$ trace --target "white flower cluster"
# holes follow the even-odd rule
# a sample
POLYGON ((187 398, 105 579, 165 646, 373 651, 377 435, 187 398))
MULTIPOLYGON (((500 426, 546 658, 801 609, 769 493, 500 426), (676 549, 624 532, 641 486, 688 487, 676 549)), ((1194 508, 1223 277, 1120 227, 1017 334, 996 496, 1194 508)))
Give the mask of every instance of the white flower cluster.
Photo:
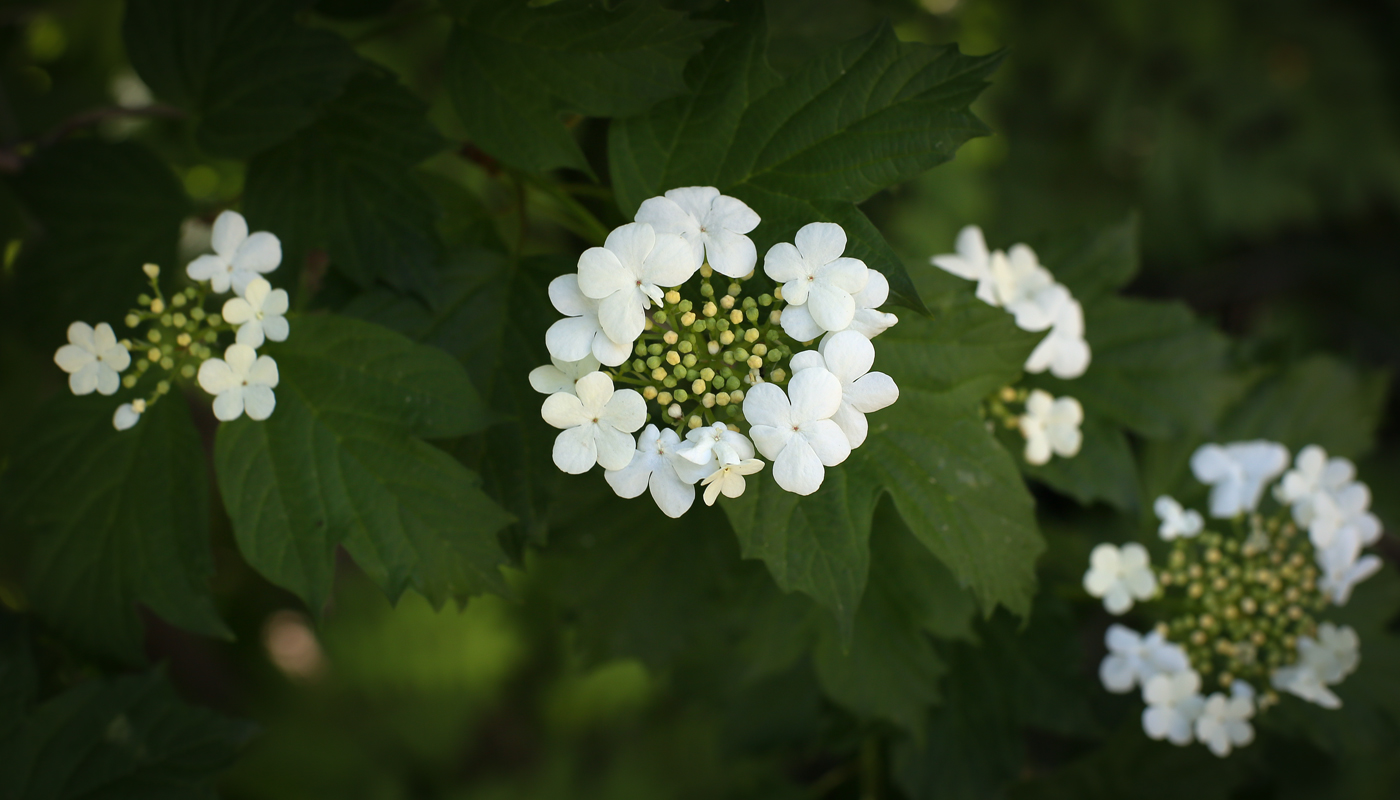
POLYGON ((1093 550, 1083 586, 1115 616, 1168 590, 1181 589, 1180 615, 1144 636, 1120 625, 1110 627, 1106 641, 1109 652, 1099 671, 1105 689, 1120 693, 1141 685, 1146 706, 1142 723, 1149 736, 1182 745, 1199 740, 1221 757, 1252 740, 1251 718, 1277 701, 1277 692, 1286 692, 1329 709, 1342 704, 1329 687, 1339 684, 1359 663, 1359 638, 1353 628, 1312 620, 1311 612, 1346 603, 1354 586, 1380 569, 1380 558, 1360 551, 1380 538, 1381 522, 1369 511, 1370 493, 1347 458, 1330 458, 1315 444, 1301 450, 1289 471, 1289 450, 1274 441, 1251 441, 1201 446, 1191 457, 1192 474, 1209 488, 1209 517, 1227 521, 1224 534, 1210 529, 1204 515, 1165 495, 1155 501, 1159 537, 1173 546, 1167 567, 1155 574, 1145 546, 1100 544, 1093 550), (1201 694, 1202 675, 1215 675, 1230 694, 1201 694), (1271 493, 1279 505, 1265 514, 1259 510, 1269 484, 1280 478, 1271 493))
MULTIPOLYGON (((1049 331, 1026 360, 1024 370, 1035 375, 1048 371, 1055 377, 1068 380, 1084 375, 1092 355, 1084 336, 1083 308, 1066 287, 1055 281, 1051 272, 1040 264, 1036 254, 1027 244, 1014 244, 1008 252, 988 250, 982 231, 976 226, 966 226, 957 237, 956 253, 934 256, 931 263, 954 275, 977 282, 976 296, 987 303, 1010 312, 1019 328, 1032 332, 1049 331)), ((1027 442, 1023 457, 1032 465, 1046 464, 1054 454, 1066 458, 1076 456, 1082 443, 1080 428, 1083 418, 1082 406, 1072 397, 1055 398, 1042 390, 1034 390, 1027 399, 1025 413, 1016 419, 1027 442)))
POLYGON ((145 344, 138 346, 130 340, 118 341, 110 325, 75 322, 68 329, 69 343, 56 352, 54 362, 68 374, 72 393, 113 395, 121 385, 132 389, 147 375, 161 374, 150 396, 119 405, 113 417, 114 427, 122 431, 134 426, 149 406, 171 390, 170 379, 177 375, 187 379, 197 376, 198 384, 215 397, 212 409, 219 420, 233 420, 245 413, 256 421, 268 418, 275 406, 274 388, 278 382, 277 366, 271 357, 255 353, 267 340, 283 342, 289 334, 287 292, 273 288, 261 275, 275 270, 281 262, 281 245, 274 235, 264 232, 249 234, 245 219, 235 211, 224 211, 214 222, 211 243, 215 253, 198 257, 187 266, 187 275, 198 284, 166 298, 158 284, 160 268, 150 263, 143 267, 155 297, 143 294, 138 300, 141 306, 125 317, 128 328, 150 323, 145 344), (216 342, 221 331, 236 329, 236 341, 225 350, 223 358, 212 357, 208 345, 216 342), (236 296, 224 302, 220 314, 207 314, 202 305, 208 295, 225 293, 232 288, 236 296), (135 374, 119 377, 132 363, 132 352, 139 353, 135 374))
POLYGON ((888 299, 888 281, 859 260, 844 256, 847 236, 838 224, 812 223, 797 231, 794 242, 774 245, 764 257, 764 274, 777 285, 772 294, 743 298, 744 282, 753 278, 758 252, 748 236, 761 218, 741 201, 710 187, 685 187, 643 202, 634 220, 610 232, 603 246, 590 248, 579 259, 577 273, 557 277, 549 286, 550 299, 563 317, 545 333, 552 364, 534 369, 530 385, 547 396, 541 413, 545 421, 560 430, 553 449, 554 462, 564 473, 579 474, 599 465, 617 495, 632 499, 648 489, 662 512, 678 518, 693 505, 697 483, 704 488, 704 502, 742 495, 748 477, 765 467, 756 453, 772 461, 775 482, 785 490, 807 496, 821 486, 826 468, 842 463, 868 435, 865 415, 894 403, 899 391, 888 375, 872 371, 875 350, 870 340, 897 322, 896 316, 877 310, 888 299), (682 291, 699 292, 699 300, 682 296, 682 291), (802 349, 819 338, 816 349, 802 349))

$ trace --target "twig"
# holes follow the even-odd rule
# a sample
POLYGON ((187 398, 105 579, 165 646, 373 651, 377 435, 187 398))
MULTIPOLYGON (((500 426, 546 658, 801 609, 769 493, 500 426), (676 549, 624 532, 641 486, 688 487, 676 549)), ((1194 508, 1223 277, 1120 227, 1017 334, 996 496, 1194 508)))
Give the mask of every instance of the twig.
POLYGON ((117 106, 96 109, 81 113, 69 118, 35 142, 36 146, 45 147, 55 144, 80 129, 111 119, 130 117, 142 117, 176 119, 184 118, 185 114, 181 109, 162 104, 151 104, 144 106, 132 108, 117 106))

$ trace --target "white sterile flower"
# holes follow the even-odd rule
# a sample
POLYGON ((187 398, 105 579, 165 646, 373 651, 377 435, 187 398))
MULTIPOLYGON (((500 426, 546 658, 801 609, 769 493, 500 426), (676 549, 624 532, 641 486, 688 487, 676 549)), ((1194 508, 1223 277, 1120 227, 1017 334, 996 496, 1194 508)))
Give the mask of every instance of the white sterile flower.
POLYGON ((1318 580, 1318 588, 1331 599, 1338 606, 1346 604, 1354 587, 1377 572, 1383 566, 1380 558, 1374 555, 1361 556, 1362 542, 1359 531, 1353 527, 1343 527, 1334 536, 1327 546, 1316 550, 1316 561, 1322 572, 1318 580))
POLYGON ((1084 575, 1083 586, 1091 596, 1103 599, 1106 610, 1115 615, 1120 615, 1131 609, 1135 600, 1144 601, 1150 599, 1157 589, 1157 583, 1149 562, 1149 553, 1140 543, 1129 543, 1120 548, 1105 542, 1095 547, 1091 553, 1090 568, 1084 575))
POLYGON ((991 256, 980 228, 974 225, 968 225, 961 230, 955 244, 956 254, 935 255, 931 260, 933 264, 950 273, 966 279, 978 281, 976 296, 990 305, 999 305, 991 267, 991 256))
POLYGON ((627 466, 619 470, 606 470, 605 479, 620 497, 633 498, 650 488, 652 498, 663 513, 672 518, 679 518, 692 506, 695 496, 694 484, 708 474, 709 466, 699 466, 680 457, 678 451, 682 443, 676 432, 670 429, 659 431, 655 425, 648 425, 639 436, 635 452, 627 466))
POLYGON ((130 403, 122 403, 113 414, 113 427, 119 431, 126 430, 136 425, 146 408, 146 400, 138 399, 130 403))
POLYGON ((597 463, 606 469, 620 470, 628 466, 635 450, 635 443, 631 433, 642 427, 646 420, 646 403, 636 391, 629 389, 615 391, 610 377, 601 371, 581 377, 575 384, 575 393, 560 392, 550 395, 543 404, 542 415, 545 421, 563 431, 557 436, 553 449, 553 460, 563 472, 574 474, 586 472, 597 463))
POLYGON ((1300 635, 1297 644, 1299 660, 1294 664, 1276 669, 1271 676, 1272 686, 1281 691, 1286 691, 1325 708, 1334 709, 1342 707, 1341 700, 1327 687, 1339 683, 1359 665, 1359 638, 1354 629, 1325 622, 1319 626, 1317 639, 1300 635))
POLYGON ((1275 492, 1277 499, 1284 503, 1296 503, 1307 499, 1319 491, 1333 492, 1352 482, 1355 476, 1355 465, 1348 459, 1339 457, 1328 459, 1325 449, 1317 445, 1308 445, 1300 450, 1294 461, 1295 467, 1284 475, 1275 492))
POLYGON ((1020 429, 1026 440, 1024 455, 1027 462, 1034 465, 1046 464, 1053 454, 1066 458, 1076 456, 1082 444, 1081 424, 1083 420, 1083 408, 1076 399, 1068 396, 1057 399, 1045 391, 1037 389, 1030 392, 1026 402, 1025 412, 1018 420, 1020 429))
POLYGON ((1264 485, 1284 471, 1288 463, 1289 452, 1282 444, 1261 440, 1224 445, 1206 444, 1197 449, 1190 461, 1191 469, 1198 480, 1212 487, 1210 495, 1210 515, 1217 518, 1229 518, 1255 510, 1261 497, 1264 485))
POLYGON ((992 254, 990 267, 998 303, 1014 315, 1016 325, 1026 331, 1043 331, 1056 321, 1063 305, 1072 299, 1068 290, 1055 282, 1050 272, 1040 265, 1034 251, 1024 244, 1016 244, 1004 255, 999 251, 992 254))
POLYGON ((731 430, 722 422, 717 422, 712 425, 694 429, 688 432, 685 443, 681 444, 678 451, 679 456, 698 466, 705 468, 704 474, 708 475, 723 459, 727 453, 724 448, 729 448, 740 460, 754 457, 754 447, 750 440, 742 434, 731 430))
POLYGON ((1051 330, 1030 355, 1024 366, 1027 372, 1035 374, 1041 373, 1048 369, 1055 377, 1066 380, 1081 377, 1088 368, 1091 358, 1091 351, 1084 337, 1084 323, 1082 307, 1079 302, 1068 296, 1068 290, 1064 290, 1066 298, 1060 305, 1051 330))
POLYGON ((827 369, 809 368, 795 373, 789 381, 787 394, 773 383, 762 383, 750 389, 743 401, 743 415, 751 425, 750 434, 759 451, 772 462, 774 479, 782 489, 802 495, 809 495, 819 488, 824 478, 824 467, 840 464, 850 455, 850 443, 840 427, 831 419, 839 409, 843 397, 841 381, 827 369))
POLYGON ((546 346, 552 358, 567 362, 582 361, 591 355, 604 365, 619 366, 633 354, 631 342, 616 342, 604 332, 599 317, 599 302, 584 295, 579 289, 579 278, 575 273, 556 277, 549 285, 548 292, 554 308, 567 317, 553 323, 546 333, 546 346))
POLYGON ((1109 653, 1100 664, 1099 674, 1103 684, 1109 692, 1124 693, 1139 685, 1144 685, 1157 674, 1182 672, 1190 669, 1189 660, 1181 647, 1166 640, 1160 632, 1152 631, 1144 636, 1120 624, 1113 624, 1107 630, 1105 640, 1109 653))
POLYGON ((1197 739, 1208 746, 1213 753, 1221 758, 1227 756, 1233 748, 1248 745, 1254 739, 1254 730, 1250 722, 1255 713, 1254 692, 1248 683, 1237 679, 1232 685, 1230 697, 1218 692, 1209 695, 1195 724, 1195 734, 1197 739))
MULTIPOLYGON (((584 252, 578 262, 578 287, 584 296, 599 301, 597 315, 602 329, 613 342, 631 344, 644 330, 646 308, 662 302, 666 287, 677 286, 688 280, 699 266, 693 262, 689 243, 675 234, 657 234, 649 224, 637 222, 620 226, 609 234, 603 247, 592 247, 584 252)), ((599 355, 600 361, 609 363, 599 355)))
POLYGON ((898 400, 899 390, 892 378, 882 372, 869 372, 874 360, 874 348, 870 341, 860 333, 849 330, 831 335, 822 341, 819 350, 802 351, 791 359, 790 368, 794 374, 809 368, 822 368, 834 374, 841 383, 842 397, 840 406, 832 418, 846 436, 852 449, 860 446, 866 439, 869 427, 864 415, 887 407, 898 400))
POLYGON ((712 505, 721 493, 730 498, 736 498, 742 495, 746 487, 745 476, 757 473, 763 469, 764 461, 754 458, 735 459, 733 451, 725 449, 720 459, 720 467, 701 482, 705 486, 704 499, 706 505, 712 505))
POLYGON ((234 343, 227 348, 223 359, 211 358, 204 361, 198 370, 198 382, 205 391, 216 396, 213 405, 214 414, 220 421, 231 421, 246 413, 253 420, 266 420, 275 408, 275 396, 272 390, 278 385, 279 375, 276 363, 270 356, 259 356, 250 346, 234 343))
POLYGON ((54 363, 70 375, 69 382, 70 390, 76 395, 87 395, 95 390, 103 395, 113 395, 121 385, 118 374, 129 366, 131 360, 129 351, 118 342, 112 329, 107 323, 99 323, 95 328, 80 321, 71 324, 66 331, 70 343, 61 347, 54 354, 54 363))
POLYGON ((799 338, 788 329, 788 316, 795 307, 806 306, 812 322, 822 331, 842 331, 853 324, 856 306, 854 296, 866 288, 870 271, 861 260, 842 256, 848 240, 841 226, 833 223, 816 222, 807 225, 797 231, 793 243, 779 242, 769 250, 764 259, 764 270, 769 277, 782 284, 783 300, 789 305, 783 310, 780 322, 791 337, 799 338))
POLYGON ((563 361, 557 358, 551 358, 552 364, 538 367, 529 373, 530 384, 536 391, 547 395, 559 392, 574 393, 576 381, 588 374, 599 370, 600 362, 590 353, 580 360, 572 362, 563 361))
POLYGON ((214 254, 200 256, 187 265, 186 272, 192 280, 209 282, 214 293, 224 293, 232 287, 236 294, 242 295, 249 283, 261 273, 270 273, 279 266, 282 257, 281 244, 276 236, 268 232, 249 233, 246 221, 241 214, 231 210, 222 212, 214 222, 211 243, 214 254))
POLYGON ((1329 548, 1336 537, 1350 528, 1363 545, 1374 544, 1381 534, 1381 523, 1369 510, 1371 495, 1367 485, 1355 480, 1355 467, 1350 460, 1343 458, 1327 458, 1325 449, 1311 444, 1298 453, 1293 470, 1289 471, 1275 489, 1275 496, 1280 502, 1291 503, 1294 520, 1309 532, 1312 543, 1319 549, 1329 548))
POLYGON ((221 310, 223 320, 238 326, 236 342, 256 349, 262 346, 265 340, 277 342, 285 341, 289 333, 289 325, 284 315, 289 307, 288 293, 282 289, 272 289, 268 281, 260 277, 253 279, 247 284, 242 297, 233 297, 226 301, 221 310))
POLYGON ((1158 531, 1163 540, 1169 541, 1179 538, 1190 538, 1199 534, 1203 529, 1204 522, 1201 514, 1193 509, 1184 509, 1180 503, 1170 496, 1164 495, 1157 498, 1154 504, 1154 512, 1161 522, 1158 531))
POLYGON ((737 198, 721 195, 715 187, 684 187, 667 191, 663 197, 653 197, 642 203, 635 217, 636 222, 650 224, 658 234, 676 234, 690 245, 694 271, 706 260, 715 271, 732 278, 743 278, 754 270, 757 259, 756 247, 747 235, 761 222, 759 215, 737 198))
POLYGON ((1193 670, 1188 669, 1177 673, 1157 675, 1148 680, 1143 689, 1143 699, 1148 705, 1142 716, 1143 727, 1148 736, 1156 740, 1166 739, 1180 747, 1192 742, 1194 725, 1202 712, 1206 701, 1199 693, 1201 683, 1199 674, 1193 670))
MULTIPOLYGON (((897 315, 877 310, 888 300, 889 284, 884 275, 877 270, 871 269, 867 271, 868 278, 867 287, 854 295, 855 311, 851 323, 845 330, 856 331, 871 340, 898 322, 897 315)), ((825 332, 812 318, 808 304, 783 308, 780 322, 786 334, 799 341, 812 341, 825 332)))

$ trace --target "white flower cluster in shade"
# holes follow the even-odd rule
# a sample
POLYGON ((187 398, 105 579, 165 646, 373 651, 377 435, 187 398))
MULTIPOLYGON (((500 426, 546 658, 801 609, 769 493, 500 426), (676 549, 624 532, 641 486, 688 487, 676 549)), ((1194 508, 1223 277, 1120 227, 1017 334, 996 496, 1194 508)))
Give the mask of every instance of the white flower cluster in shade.
MULTIPOLYGON (((1001 307, 1014 316, 1015 324, 1028 332, 1048 332, 1025 361, 1024 370, 1032 374, 1048 372, 1065 381, 1083 376, 1091 361, 1091 350, 1085 339, 1083 307, 1038 259, 1033 249, 1024 244, 1013 245, 1009 251, 989 251, 980 227, 968 225, 958 234, 954 253, 934 256, 931 263, 956 276, 977 281, 976 296, 991 306, 1001 307)), ((1079 429, 1084 414, 1074 397, 1055 398, 1042 390, 1035 390, 1028 399, 1026 413, 1020 419, 1020 427, 1027 441, 1024 457, 1032 465, 1047 464, 1053 454, 1066 458, 1076 456, 1083 441, 1079 429)))
POLYGON ((198 375, 199 385, 215 396, 214 413, 221 420, 232 420, 246 412, 253 419, 266 419, 276 406, 273 390, 278 381, 277 364, 269 357, 255 354, 265 341, 284 341, 289 333, 287 292, 272 287, 261 275, 273 271, 281 262, 280 242, 271 233, 261 232, 249 235, 245 219, 235 211, 224 211, 214 223, 211 244, 216 253, 197 258, 187 266, 187 274, 199 287, 174 294, 168 304, 158 285, 160 268, 150 263, 143 268, 156 297, 141 296, 141 307, 126 316, 129 328, 150 321, 149 350, 128 340, 118 341, 110 324, 75 322, 68 329, 69 343, 55 352, 54 362, 68 374, 72 393, 114 395, 122 385, 132 389, 148 372, 164 371, 167 379, 160 380, 150 398, 137 398, 118 406, 113 416, 113 427, 123 431, 136 425, 149 406, 170 390, 169 378, 178 375, 188 378, 198 375), (223 358, 211 358, 203 342, 215 342, 219 330, 236 327, 236 342, 228 347, 223 358), (205 294, 221 294, 232 289, 237 295, 223 304, 220 315, 206 315, 202 303, 205 294), (131 365, 133 348, 142 356, 134 375, 119 376, 131 365), (187 303, 197 296, 201 301, 187 308, 187 303))
POLYGON ((760 302, 776 306, 761 323, 757 303, 740 307, 734 302, 757 267, 757 250, 748 235, 761 220, 746 204, 711 187, 685 187, 644 201, 633 221, 610 232, 602 246, 588 249, 579 258, 577 272, 556 278, 549 286, 550 300, 564 317, 549 328, 545 340, 552 362, 530 373, 531 386, 545 395, 543 419, 560 430, 553 448, 554 463, 564 472, 577 475, 600 465, 617 495, 632 499, 649 490, 660 510, 675 518, 690 510, 699 484, 706 504, 743 494, 747 479, 772 462, 775 483, 786 490, 806 496, 821 487, 826 468, 842 463, 867 437, 866 415, 894 403, 899 391, 888 375, 871 371, 875 354, 871 339, 897 322, 896 316, 877 310, 888 299, 888 281, 857 259, 845 256, 846 235, 838 224, 812 223, 797 231, 793 242, 774 245, 764 257, 764 272, 779 288, 760 302), (709 282, 715 273, 731 280, 727 296, 717 296, 709 282), (699 272, 701 300, 682 299, 699 272), (741 381, 715 374, 729 367, 747 370, 741 381), (739 340, 734 333, 746 319, 751 326, 739 340), (693 413, 681 410, 687 398, 696 403, 693 413))

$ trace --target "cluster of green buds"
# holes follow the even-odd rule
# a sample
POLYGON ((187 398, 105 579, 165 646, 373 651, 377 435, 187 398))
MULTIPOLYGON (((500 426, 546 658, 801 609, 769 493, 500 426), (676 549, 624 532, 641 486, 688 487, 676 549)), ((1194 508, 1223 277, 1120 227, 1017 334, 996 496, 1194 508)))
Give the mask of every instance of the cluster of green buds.
POLYGON ((646 329, 635 343, 632 360, 615 369, 614 381, 637 387, 648 404, 649 418, 680 433, 718 422, 733 424, 743 422, 740 407, 747 389, 760 382, 785 383, 791 374, 787 366, 796 348, 780 327, 782 302, 781 289, 755 296, 744 294, 744 280, 719 277, 706 263, 698 272, 698 301, 682 295, 691 285, 669 289, 647 320, 646 329))
POLYGON ((122 344, 133 354, 134 370, 122 377, 122 385, 129 390, 145 382, 150 388, 146 398, 133 402, 142 404, 137 411, 143 411, 171 390, 172 382, 178 379, 193 380, 200 365, 215 354, 213 349, 222 333, 234 330, 219 314, 205 311, 205 303, 211 295, 208 284, 203 282, 168 295, 163 292, 159 284, 160 268, 153 263, 142 266, 151 291, 137 296, 138 307, 129 310, 124 319, 126 327, 134 331, 144 327, 144 333, 123 340, 122 344))

